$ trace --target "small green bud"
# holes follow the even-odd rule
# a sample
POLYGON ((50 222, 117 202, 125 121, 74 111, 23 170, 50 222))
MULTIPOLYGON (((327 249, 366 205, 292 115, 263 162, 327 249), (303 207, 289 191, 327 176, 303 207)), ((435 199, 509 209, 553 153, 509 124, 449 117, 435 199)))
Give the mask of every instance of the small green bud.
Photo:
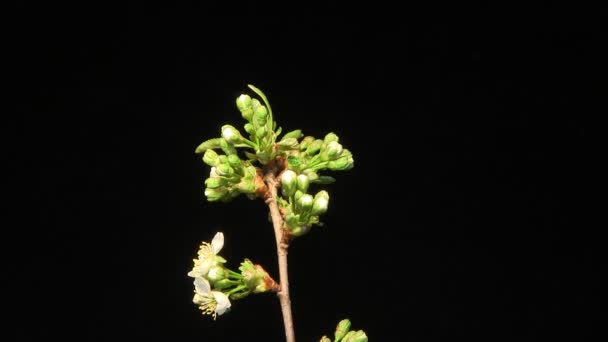
POLYGON ((224 155, 219 155, 218 159, 218 161, 219 159, 218 164, 226 164, 230 163, 228 161, 228 156, 224 155))
POLYGON ((297 226, 291 230, 292 235, 297 236, 301 236, 309 232, 311 228, 311 226, 302 224, 302 225, 297 226))
POLYGON ((326 147, 326 152, 329 159, 329 160, 333 160, 340 156, 341 152, 342 154, 343 149, 342 145, 336 141, 331 141, 326 147))
POLYGON ((233 155, 229 155, 227 159, 228 159, 228 164, 235 169, 237 169, 241 167, 242 160, 241 162, 240 158, 235 154, 231 154, 233 155))
POLYGON ((241 111, 252 107, 251 99, 252 100, 250 96, 245 94, 241 94, 237 99, 236 102, 237 108, 241 111))
POLYGON ((315 140, 315 138, 311 136, 305 136, 300 143, 300 150, 302 151, 306 150, 311 143, 315 140))
POLYGON ((344 338, 344 337, 349 331, 351 326, 351 322, 347 319, 342 319, 338 324, 335 331, 335 340, 338 341, 344 338))
POLYGON ((331 339, 327 338, 329 337, 323 336, 320 341, 321 342, 332 342, 331 339))
POLYGON ((203 156, 203 161, 207 164, 211 166, 216 166, 219 160, 218 155, 214 150, 209 149, 207 150, 206 150, 203 156))
POLYGON ((250 134, 254 131, 254 128, 252 124, 250 123, 248 123, 244 125, 244 128, 247 133, 250 134))
POLYGON ((251 194, 255 192, 255 183, 252 177, 246 178, 244 177, 240 180, 242 181, 237 184, 237 189, 241 192, 247 194, 251 194))
POLYGON ((265 118, 264 119, 265 121, 267 114, 268 116, 268 111, 266 107, 262 105, 261 105, 255 109, 254 116, 259 119, 265 118))
POLYGON ((292 150, 297 148, 298 142, 296 138, 286 138, 288 139, 284 139, 278 143, 277 144, 278 150, 283 151, 292 150))
POLYGON ((294 195, 294 199, 297 201, 305 194, 302 191, 298 190, 297 189, 294 195))
POLYGON ((304 194, 299 198, 298 203, 299 207, 300 207, 302 212, 307 212, 312 208, 314 200, 313 198, 314 197, 309 194, 304 194))
POLYGON ((346 335, 342 340, 342 342, 368 342, 368 338, 366 335, 364 331, 360 330, 358 331, 351 331, 348 333, 346 335))
POLYGON ((299 219, 300 221, 300 216, 291 212, 290 212, 286 215, 285 220, 285 225, 292 231, 300 225, 299 219))
POLYGON ((205 196, 207 197, 208 201, 212 202, 220 200, 228 193, 228 191, 225 187, 221 187, 216 189, 206 188, 204 192, 205 196))
POLYGON ((219 177, 210 177, 205 180, 205 184, 207 188, 214 189, 216 189, 226 184, 226 182, 223 178, 219 177))
POLYGON ((226 176, 224 177, 231 176, 234 172, 234 170, 230 165, 226 164, 219 164, 216 168, 216 173, 220 176, 226 176))
POLYGON ((256 134, 255 135, 259 138, 261 138, 265 136, 267 131, 265 127, 263 126, 261 127, 260 127, 256 130, 256 134))
POLYGON ((319 151, 321 148, 323 144, 323 141, 319 139, 317 139, 309 145, 306 151, 307 154, 312 155, 319 151))
POLYGON ((307 176, 308 177, 310 182, 316 182, 319 178, 319 176, 315 171, 309 170, 304 171, 304 172, 307 176))
POLYGON ((294 194, 296 190, 297 183, 296 179, 297 177, 295 172, 291 170, 285 170, 281 175, 281 186, 282 192, 284 197, 288 198, 294 195, 294 194))
POLYGON ((309 181, 309 177, 304 174, 301 174, 297 176, 297 189, 305 193, 307 192, 310 183, 309 181))
POLYGON ((326 190, 321 190, 315 195, 313 203, 312 212, 313 215, 318 215, 322 214, 326 212, 328 208, 329 195, 326 190))
POLYGON ((335 133, 331 132, 327 134, 324 139, 325 144, 328 144, 333 141, 338 142, 339 142, 339 138, 338 137, 335 133))
POLYGON ((352 169, 354 165, 354 159, 352 158, 352 154, 346 149, 345 148, 342 154, 338 159, 334 160, 328 162, 328 168, 331 170, 340 170, 340 171, 352 169))
POLYGON ((252 98, 251 101, 251 107, 254 111, 261 106, 263 106, 261 102, 257 99, 256 98, 252 98))
POLYGON ((232 144, 236 144, 240 143, 243 139, 239 131, 234 127, 230 125, 223 125, 221 129, 221 133, 223 138, 228 142, 232 144))

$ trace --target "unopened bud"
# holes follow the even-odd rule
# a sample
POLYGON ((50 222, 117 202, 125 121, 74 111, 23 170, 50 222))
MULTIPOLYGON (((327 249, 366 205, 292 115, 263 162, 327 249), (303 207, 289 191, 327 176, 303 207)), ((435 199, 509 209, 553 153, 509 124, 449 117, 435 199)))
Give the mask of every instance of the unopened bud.
POLYGON ((329 159, 329 160, 333 160, 337 158, 342 153, 343 149, 342 145, 336 141, 331 141, 326 147, 326 152, 329 159))
POLYGON ((310 183, 309 178, 309 177, 304 174, 301 174, 297 176, 297 189, 305 193, 307 192, 310 183))
POLYGON ((207 150, 206 150, 203 156, 203 161, 207 164, 211 166, 213 166, 217 165, 218 159, 218 154, 213 150, 209 149, 207 150))
POLYGON ((307 212, 312 208, 314 200, 312 196, 309 194, 303 194, 298 201, 298 203, 302 211, 303 212, 307 212))
POLYGON ((349 332, 351 326, 351 322, 347 319, 342 319, 338 324, 336 328, 335 335, 335 340, 339 341, 339 340, 343 339, 345 335, 349 332))
POLYGON ((296 184, 296 179, 297 177, 295 172, 291 170, 285 170, 281 175, 281 185, 283 196, 288 197, 286 198, 293 196, 296 190, 297 182, 296 184))
POLYGON ((230 125, 223 125, 221 131, 222 137, 228 142, 232 144, 237 144, 241 142, 243 138, 242 137, 239 131, 234 127, 230 125))
POLYGON ((216 189, 224 185, 225 185, 226 181, 223 178, 219 177, 213 177, 205 179, 205 183, 206 187, 212 189, 216 189))
POLYGON ((328 207, 329 194, 324 190, 322 190, 317 193, 314 198, 312 210, 312 214, 315 215, 319 215, 324 213, 327 211, 328 207))
POLYGON ((216 189, 206 188, 204 192, 205 196, 206 196, 208 201, 212 202, 220 200, 228 193, 227 189, 223 187, 221 187, 216 189))
POLYGON ((348 333, 346 335, 342 340, 342 342, 368 342, 368 338, 366 335, 364 331, 360 330, 358 331, 351 331, 348 333))
POLYGON ((333 141, 338 142, 339 142, 339 138, 335 133, 331 132, 324 137, 324 140, 325 144, 328 144, 333 141))
POLYGON ((228 163, 232 168, 237 169, 241 167, 241 161, 239 157, 235 154, 231 155, 229 155, 227 159, 228 159, 228 163))

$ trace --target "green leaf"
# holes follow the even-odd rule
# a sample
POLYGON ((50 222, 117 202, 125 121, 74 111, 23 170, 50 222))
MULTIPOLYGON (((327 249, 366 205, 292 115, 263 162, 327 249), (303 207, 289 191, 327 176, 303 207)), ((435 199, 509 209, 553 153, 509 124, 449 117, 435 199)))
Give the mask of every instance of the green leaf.
POLYGON ((333 177, 329 176, 318 176, 320 177, 315 180, 312 182, 319 184, 324 184, 322 185, 334 183, 337 180, 333 177))
POLYGON ((301 130, 297 129, 289 132, 285 134, 281 140, 282 141, 286 139, 292 138, 299 139, 303 135, 301 130))
POLYGON ((206 150, 211 149, 216 149, 220 148, 220 144, 223 139, 221 138, 214 138, 205 141, 198 146, 195 151, 196 154, 204 153, 206 150))

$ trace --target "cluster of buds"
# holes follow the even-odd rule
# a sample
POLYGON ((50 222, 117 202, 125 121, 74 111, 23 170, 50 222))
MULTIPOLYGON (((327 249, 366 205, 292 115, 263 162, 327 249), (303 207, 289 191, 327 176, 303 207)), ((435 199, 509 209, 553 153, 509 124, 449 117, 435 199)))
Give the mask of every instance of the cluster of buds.
POLYGON ((255 265, 247 259, 241 264, 240 273, 231 270, 225 266, 226 260, 219 255, 224 243, 223 233, 217 232, 211 243, 203 242, 198 250, 198 258, 194 260, 194 267, 187 275, 194 278, 195 293, 193 301, 201 309, 202 313, 216 317, 228 311, 231 307, 231 300, 243 298, 252 293, 259 293, 271 291, 278 292, 279 286, 260 265, 255 265))
MULTIPOLYGON (((354 331, 350 330, 351 326, 351 322, 346 318, 338 323, 334 335, 335 337, 333 341, 335 342, 367 342, 368 338, 363 330, 354 331)), ((323 336, 319 342, 332 342, 332 340, 325 336, 323 336)))
POLYGON ((239 158, 234 148, 224 136, 230 136, 235 129, 231 126, 226 125, 222 128, 223 136, 219 139, 221 146, 228 146, 224 150, 226 154, 219 154, 212 149, 208 149, 204 152, 203 161, 211 167, 209 178, 205 180, 205 195, 209 201, 228 201, 234 198, 240 194, 245 194, 253 199, 256 195, 256 193, 263 192, 264 184, 259 175, 257 169, 248 161, 244 161, 239 158))
POLYGON ((318 191, 314 197, 307 192, 310 184, 310 179, 305 173, 298 174, 289 169, 282 172, 281 177, 281 190, 282 196, 278 200, 279 207, 284 217, 284 228, 294 236, 300 236, 308 232, 312 225, 321 225, 319 218, 320 215, 326 212, 328 208, 329 194, 324 190, 318 191))
POLYGON ((245 94, 240 95, 236 101, 236 105, 242 116, 247 122, 244 126, 245 132, 249 133, 249 140, 245 144, 254 149, 255 153, 246 153, 250 159, 259 161, 261 164, 265 164, 274 159, 276 155, 274 146, 276 138, 281 131, 275 132, 276 126, 276 122, 273 121, 271 108, 264 94, 258 89, 250 85, 248 86, 261 97, 264 102, 264 105, 257 99, 245 94))
POLYGON ((300 173, 306 174, 311 182, 316 183, 327 184, 334 181, 333 177, 325 176, 321 176, 317 173, 322 170, 340 171, 349 170, 354 166, 354 162, 352 154, 349 150, 344 148, 339 142, 339 138, 335 133, 331 132, 326 135, 323 139, 316 139, 311 136, 304 137, 295 150, 288 152, 287 155, 288 168, 300 173))

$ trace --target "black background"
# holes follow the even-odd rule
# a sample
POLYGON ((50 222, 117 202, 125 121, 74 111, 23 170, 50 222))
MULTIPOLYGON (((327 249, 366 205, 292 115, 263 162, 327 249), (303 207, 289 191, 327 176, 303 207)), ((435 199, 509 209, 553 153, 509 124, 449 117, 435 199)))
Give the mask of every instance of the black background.
POLYGON ((284 340, 278 300, 268 293, 234 302, 232 311, 213 322, 192 304, 192 279, 186 276, 200 241, 209 241, 218 230, 227 236, 222 254, 234 269, 245 256, 263 265, 278 279, 272 229, 263 202, 240 198, 228 204, 206 203, 202 190, 209 170, 193 152, 199 142, 218 135, 221 124, 243 125, 233 101, 253 83, 267 94, 280 127, 320 137, 333 130, 354 154, 355 169, 334 175, 339 181, 325 188, 331 193, 330 210, 323 220, 326 225, 295 241, 289 253, 292 301, 298 341, 312 341, 332 332, 338 320, 347 317, 373 340, 433 341, 450 339, 532 341, 563 337, 579 340, 596 335, 607 317, 600 301, 600 228, 587 222, 589 199, 594 183, 587 143, 591 115, 603 113, 595 107, 605 69, 601 49, 606 41, 597 9, 541 7, 536 11, 461 7, 469 16, 423 17, 411 11, 393 18, 368 12, 358 16, 332 15, 342 8, 332 5, 314 15, 265 15, 237 6, 223 15, 210 15, 207 5, 175 5, 164 7, 126 2, 121 5, 20 5, 7 67, 18 74, 8 91, 18 108, 5 119, 5 197, 10 200, 4 233, 9 329, 20 340, 52 338, 80 341, 201 341, 284 340))

